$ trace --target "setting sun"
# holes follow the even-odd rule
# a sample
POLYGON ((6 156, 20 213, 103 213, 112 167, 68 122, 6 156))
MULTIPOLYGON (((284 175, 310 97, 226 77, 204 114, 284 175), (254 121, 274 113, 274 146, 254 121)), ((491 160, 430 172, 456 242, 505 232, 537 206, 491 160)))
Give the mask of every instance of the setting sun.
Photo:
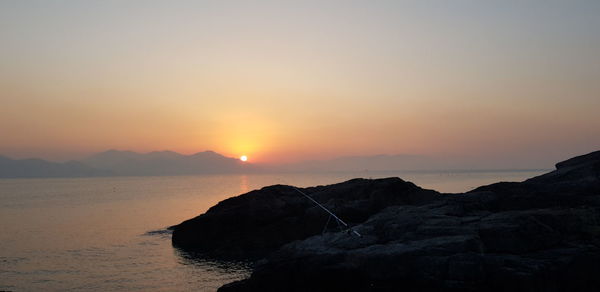
POLYGON ((408 286, 418 291, 523 290, 600 291, 600 35, 600 0, 579 0, 429 1, 268 1, 230 1, 0 0, 0 181, 0 291, 78 290, 127 292, 131 290, 231 291, 332 290, 399 290, 408 286))

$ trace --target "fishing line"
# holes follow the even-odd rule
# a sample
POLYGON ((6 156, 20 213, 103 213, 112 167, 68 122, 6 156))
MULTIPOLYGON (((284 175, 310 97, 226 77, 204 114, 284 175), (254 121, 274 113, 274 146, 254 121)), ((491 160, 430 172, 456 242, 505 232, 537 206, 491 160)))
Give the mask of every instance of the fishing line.
POLYGON ((331 219, 333 217, 342 230, 345 228, 348 233, 355 235, 359 237, 363 236, 358 232, 352 228, 344 221, 327 208, 310 196, 301 190, 299 188, 287 183, 283 178, 279 177, 277 178, 286 185, 292 188, 296 191, 315 204, 330 215, 325 226, 322 233, 324 233, 331 219), (344 228, 340 227, 343 226, 344 228))

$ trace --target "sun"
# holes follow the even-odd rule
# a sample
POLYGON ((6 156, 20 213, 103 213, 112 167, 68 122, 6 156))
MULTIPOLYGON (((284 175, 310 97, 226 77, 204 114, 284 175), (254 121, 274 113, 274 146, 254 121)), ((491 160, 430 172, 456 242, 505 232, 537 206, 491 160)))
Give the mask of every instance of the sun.
POLYGON ((245 155, 242 155, 239 159, 244 162, 246 162, 248 159, 249 158, 245 155))

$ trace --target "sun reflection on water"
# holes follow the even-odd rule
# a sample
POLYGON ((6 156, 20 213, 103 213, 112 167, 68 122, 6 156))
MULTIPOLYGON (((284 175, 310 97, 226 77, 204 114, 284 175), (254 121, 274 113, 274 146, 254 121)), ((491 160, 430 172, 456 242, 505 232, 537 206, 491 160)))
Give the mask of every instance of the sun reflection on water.
POLYGON ((248 176, 246 175, 241 175, 240 178, 240 193, 243 194, 249 192, 248 176))

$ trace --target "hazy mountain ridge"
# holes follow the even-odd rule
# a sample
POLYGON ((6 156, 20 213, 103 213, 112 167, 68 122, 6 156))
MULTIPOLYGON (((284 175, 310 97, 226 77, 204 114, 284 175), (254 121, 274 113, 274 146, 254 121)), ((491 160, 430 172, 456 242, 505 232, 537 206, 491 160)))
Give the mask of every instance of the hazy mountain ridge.
MULTIPOLYGON (((81 177, 104 176, 155 176, 240 173, 312 172, 328 172, 349 171, 353 172, 384 171, 424 171, 447 170, 464 170, 485 169, 466 161, 442 159, 428 156, 404 154, 391 155, 347 156, 326 160, 311 160, 279 165, 254 164, 249 162, 243 162, 236 158, 227 157, 213 151, 205 151, 187 155, 182 154, 172 151, 156 151, 145 153, 114 149, 92 155, 79 161, 71 161, 62 163, 45 161, 41 159, 26 159, 16 160, 0 156, 0 177, 81 177)), ((485 170, 503 169, 496 167, 490 167, 485 170)))
POLYGON ((400 154, 394 155, 379 154, 381 155, 359 156, 345 156, 327 160, 313 160, 287 164, 276 168, 285 171, 383 171, 406 170, 414 170, 435 169, 443 166, 434 159, 430 157, 419 155, 400 154))
POLYGON ((248 163, 244 163, 234 158, 227 157, 212 151, 199 152, 191 155, 185 155, 170 151, 157 151, 146 153, 139 153, 131 151, 109 150, 88 157, 80 161, 52 162, 36 158, 24 159, 16 159, 0 156, 0 178, 65 177, 125 176, 144 176, 210 174, 215 173, 236 173, 248 171, 252 171, 254 167, 248 163))
POLYGON ((113 175, 112 171, 97 169, 89 166, 77 161, 70 161, 62 163, 45 161, 45 160, 33 158, 29 159, 11 159, 0 155, 0 178, 31 178, 54 177, 84 177, 107 176, 113 175))
POLYGON ((196 174, 221 173, 236 173, 244 171, 248 171, 252 169, 252 165, 244 163, 237 159, 224 156, 212 151, 199 152, 191 155, 185 155, 170 151, 156 151, 143 154, 130 151, 109 150, 104 152, 96 154, 81 161, 95 168, 110 170, 117 175, 173 175, 196 174))

